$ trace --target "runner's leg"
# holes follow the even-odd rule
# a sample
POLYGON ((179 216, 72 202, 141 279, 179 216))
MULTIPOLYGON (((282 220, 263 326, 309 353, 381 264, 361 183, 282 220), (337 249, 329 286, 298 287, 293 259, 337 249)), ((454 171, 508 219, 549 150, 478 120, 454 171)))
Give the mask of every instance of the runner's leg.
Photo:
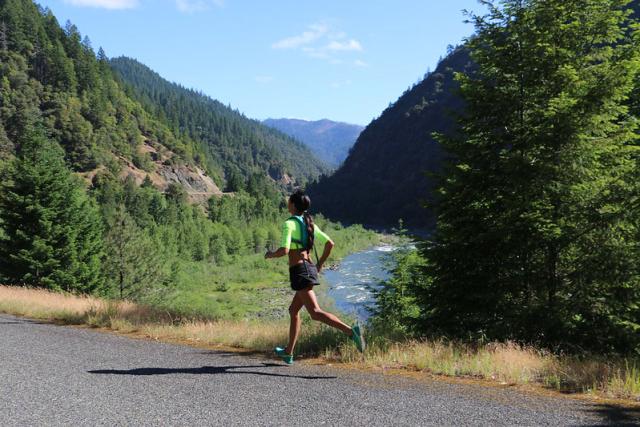
POLYGON ((339 318, 332 314, 324 311, 319 307, 316 296, 312 288, 312 287, 296 292, 296 295, 300 295, 301 302, 302 302, 313 320, 319 321, 342 331, 349 336, 353 336, 352 328, 342 322, 339 318))
POLYGON ((301 327, 301 322, 300 311, 303 306, 302 300, 297 291, 289 308, 290 318, 290 322, 289 343, 285 349, 286 353, 292 355, 294 350, 301 327))

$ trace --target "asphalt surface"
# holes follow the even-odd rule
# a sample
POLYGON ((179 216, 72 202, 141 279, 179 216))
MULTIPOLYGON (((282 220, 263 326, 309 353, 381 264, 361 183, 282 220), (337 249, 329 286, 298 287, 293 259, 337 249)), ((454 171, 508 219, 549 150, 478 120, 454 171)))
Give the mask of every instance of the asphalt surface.
POLYGON ((91 330, 57 326, 0 315, 0 425, 265 425, 569 425, 639 425, 640 412, 568 399, 530 395, 511 389, 454 384, 438 381, 419 381, 404 377, 298 364, 292 367, 284 366, 274 360, 128 338, 91 330))

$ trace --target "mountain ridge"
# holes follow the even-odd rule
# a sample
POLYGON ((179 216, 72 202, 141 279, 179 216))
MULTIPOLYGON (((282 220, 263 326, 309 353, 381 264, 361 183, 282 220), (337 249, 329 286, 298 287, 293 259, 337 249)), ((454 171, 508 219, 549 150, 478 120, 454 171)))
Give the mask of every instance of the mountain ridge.
POLYGON ((128 93, 154 114, 165 118, 181 133, 194 140, 203 149, 207 162, 227 179, 245 179, 257 170, 262 170, 274 180, 282 183, 290 181, 300 184, 316 178, 328 170, 325 164, 314 156, 305 145, 282 132, 263 125, 260 121, 250 118, 195 89, 190 89, 164 78, 158 73, 136 59, 122 56, 110 60, 111 67, 127 87, 128 93))
POLYGON ((462 109, 462 102, 455 93, 457 85, 454 79, 455 72, 465 72, 472 67, 468 52, 462 47, 456 49, 441 61, 433 72, 426 75, 424 79, 406 91, 363 130, 342 166, 332 175, 323 177, 308 188, 316 209, 333 219, 348 223, 359 223, 385 228, 396 225, 401 218, 407 226, 418 228, 428 228, 434 225, 434 217, 428 210, 422 209, 423 205, 430 202, 429 197, 433 189, 433 181, 427 175, 439 172, 444 154, 432 133, 448 133, 455 129, 454 113, 462 109))
POLYGON ((359 125, 325 119, 315 120, 309 120, 293 118, 268 118, 261 123, 265 124, 303 142, 307 146, 322 160, 336 169, 346 158, 351 148, 364 127, 359 125))

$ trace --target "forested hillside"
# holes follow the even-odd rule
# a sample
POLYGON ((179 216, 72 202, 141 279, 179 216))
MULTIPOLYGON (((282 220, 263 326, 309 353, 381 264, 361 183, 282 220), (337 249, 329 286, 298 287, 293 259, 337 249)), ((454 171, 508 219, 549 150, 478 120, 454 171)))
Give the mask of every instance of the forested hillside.
POLYGON ((467 51, 461 47, 442 60, 434 72, 428 74, 424 80, 406 92, 363 131, 344 163, 335 173, 309 188, 317 208, 329 217, 352 223, 356 222, 379 226, 393 226, 400 218, 413 227, 432 227, 434 217, 430 211, 423 209, 423 205, 431 193, 433 180, 426 173, 439 171, 442 160, 442 150, 433 137, 433 132, 446 132, 452 129, 456 113, 463 105, 455 93, 454 73, 463 72, 471 66, 467 51))
POLYGON ((331 121, 326 119, 315 121, 311 121, 296 119, 268 119, 262 122, 266 125, 279 130, 286 134, 291 136, 304 143, 321 159, 333 168, 337 168, 346 158, 351 148, 364 128, 363 126, 331 121))
POLYGON ((37 123, 45 129, 48 135, 64 148, 67 164, 76 171, 89 171, 104 165, 115 171, 118 167, 118 156, 139 162, 137 150, 145 138, 152 137, 190 160, 194 154, 189 142, 178 140, 168 127, 146 114, 141 106, 129 99, 113 77, 104 52, 95 53, 88 38, 83 38, 76 27, 68 22, 63 30, 49 10, 39 9, 33 2, 21 0, 6 0, 0 5, 0 47, 3 59, 0 65, 2 77, 0 121, 0 136, 5 155, 12 153, 26 127, 37 123))
POLYGON ((198 92, 167 81, 144 65, 130 58, 121 57, 110 60, 112 67, 127 85, 127 93, 143 105, 147 111, 160 118, 178 135, 183 135, 193 140, 198 148, 198 153, 205 154, 196 158, 218 174, 224 174, 229 182, 229 191, 236 191, 246 185, 245 177, 257 172, 268 173, 274 180, 286 183, 293 177, 300 184, 317 177, 328 169, 304 145, 280 132, 263 125, 258 121, 250 119, 215 100, 198 92))
MULTIPOLYGON (((266 246, 273 247, 279 239, 279 219, 287 214, 283 210, 283 189, 318 175, 323 169, 306 147, 199 94, 165 82, 143 66, 130 62, 141 74, 139 87, 115 74, 102 48, 96 54, 89 40, 70 22, 62 29, 52 13, 29 0, 7 0, 0 3, 0 283, 23 285, 133 299, 161 305, 171 310, 220 317, 264 310, 260 305, 251 305, 242 285, 251 284, 251 296, 259 301, 262 287, 272 291, 287 267, 262 260, 266 246), (224 196, 219 187, 234 191, 224 196)), ((319 216, 317 221, 341 238, 343 251, 357 245, 350 230, 328 224, 319 216)), ((357 230, 361 243, 374 235, 357 230)))

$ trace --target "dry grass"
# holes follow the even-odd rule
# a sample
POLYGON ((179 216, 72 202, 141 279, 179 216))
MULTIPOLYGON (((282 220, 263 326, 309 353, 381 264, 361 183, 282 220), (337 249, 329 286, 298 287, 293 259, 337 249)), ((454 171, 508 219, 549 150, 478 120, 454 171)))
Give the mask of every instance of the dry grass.
POLYGON ((32 289, 16 287, 0 287, 0 311, 10 314, 22 316, 26 316, 37 319, 56 320, 68 321, 74 323, 82 323, 83 316, 90 311, 96 311, 105 310, 106 304, 104 301, 90 297, 80 297, 32 289), (78 322, 73 322, 74 318, 78 322))
MULTIPOLYGON (((263 321, 192 321, 174 318, 171 313, 125 301, 108 301, 90 297, 62 294, 37 289, 0 286, 0 312, 37 319, 79 325, 108 328, 117 331, 143 335, 156 339, 187 341, 208 345, 220 345, 262 351, 270 351, 274 346, 286 343, 288 332, 288 322, 275 320, 263 321)), ((316 323, 304 328, 299 341, 299 350, 307 354, 316 354, 320 345, 326 346, 337 345, 337 335, 316 323)))
POLYGON ((537 382, 539 373, 546 369, 551 358, 529 348, 524 348, 511 343, 503 344, 491 344, 474 350, 468 346, 442 341, 410 341, 402 344, 393 344, 386 348, 372 346, 367 356, 367 364, 374 366, 402 367, 420 371, 425 371, 450 376, 457 376, 476 377, 495 380, 503 383, 516 384, 537 382))
MULTIPOLYGON (((297 353, 322 357, 327 360, 350 363, 365 367, 405 369, 455 377, 469 377, 490 380, 505 384, 532 384, 569 392, 587 392, 611 398, 640 400, 640 371, 637 359, 617 359, 565 357, 511 343, 496 343, 477 347, 443 340, 394 342, 378 337, 369 337, 370 343, 364 358, 339 334, 326 327, 311 323, 304 326, 297 353)), ((40 290, 0 286, 0 312, 38 319, 107 328, 126 333, 134 333, 161 340, 175 340, 215 346, 227 346, 267 352, 275 346, 286 342, 288 330, 286 321, 221 321, 209 322, 176 320, 168 313, 126 302, 111 302, 89 297, 66 295, 40 290)))

